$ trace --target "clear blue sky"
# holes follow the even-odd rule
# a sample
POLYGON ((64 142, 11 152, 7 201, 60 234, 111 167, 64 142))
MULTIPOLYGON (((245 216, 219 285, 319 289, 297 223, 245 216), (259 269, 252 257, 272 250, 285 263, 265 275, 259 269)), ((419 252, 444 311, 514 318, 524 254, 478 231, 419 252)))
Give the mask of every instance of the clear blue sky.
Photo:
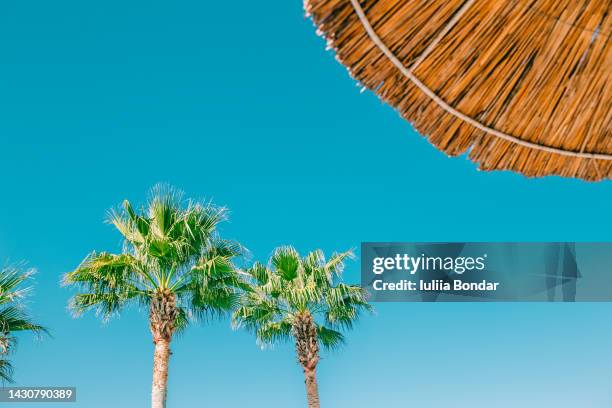
MULTIPOLYGON (((231 221, 221 230, 226 237, 238 239, 251 250, 254 259, 265 260, 275 246, 290 243, 304 251, 318 247, 330 252, 359 246, 361 241, 485 241, 610 240, 612 191, 610 182, 595 184, 556 178, 530 180, 512 173, 480 173, 464 158, 450 159, 432 147, 392 110, 368 92, 361 94, 304 17, 300 1, 274 0, 265 2, 118 0, 99 1, 3 1, 0 13, 0 173, 2 177, 0 204, 0 260, 27 260, 38 269, 35 298, 29 303, 34 315, 53 330, 54 339, 37 342, 22 337, 15 360, 18 385, 71 385, 79 388, 79 401, 73 408, 146 407, 149 403, 152 345, 144 314, 134 309, 105 325, 91 315, 74 320, 65 309, 70 292, 58 286, 61 274, 75 267, 91 249, 119 250, 119 235, 103 222, 106 210, 126 198, 139 202, 155 182, 170 182, 193 197, 206 197, 231 208, 231 221)), ((320 365, 320 390, 324 408, 408 407, 426 408, 607 407, 612 403, 612 304, 453 304, 377 304, 378 315, 362 320, 339 353, 326 354, 320 365)), ((305 407, 303 377, 289 345, 261 352, 249 334, 231 331, 227 321, 193 329, 176 341, 171 365, 169 407, 305 407)), ((349 264, 349 279, 358 279, 358 261, 349 264)))

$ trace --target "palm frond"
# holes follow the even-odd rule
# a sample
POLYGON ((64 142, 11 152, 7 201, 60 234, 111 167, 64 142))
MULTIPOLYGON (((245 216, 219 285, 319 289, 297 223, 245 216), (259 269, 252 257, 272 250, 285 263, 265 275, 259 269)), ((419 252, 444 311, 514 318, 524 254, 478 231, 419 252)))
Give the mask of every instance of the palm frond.
POLYGON ((343 334, 338 331, 333 330, 325 327, 326 326, 319 326, 317 332, 319 341, 324 348, 329 349, 335 349, 339 347, 344 344, 345 340, 343 334))
POLYGON ((84 260, 78 268, 64 276, 63 283, 67 285, 76 285, 83 291, 71 299, 70 307, 78 316, 89 309, 93 309, 106 319, 119 312, 126 303, 140 296, 145 296, 156 285, 151 276, 144 271, 140 264, 132 255, 126 254, 115 255, 104 252, 100 254, 93 252, 84 260))
POLYGON ((114 210, 109 211, 108 222, 113 225, 123 235, 124 239, 132 245, 138 247, 144 245, 147 237, 150 231, 150 224, 149 220, 135 213, 133 208, 128 200, 124 200, 123 205, 123 211, 118 210, 114 210))
POLYGON ((269 324, 277 320, 286 318, 291 315, 284 312, 274 300, 264 295, 259 291, 255 291, 247 294, 243 299, 242 306, 235 310, 233 314, 233 321, 234 327, 245 327, 248 331, 256 332, 261 326, 269 324))
POLYGON ((276 249, 273 254, 270 261, 272 266, 273 266, 278 274, 284 279, 290 281, 297 277, 300 266, 300 257, 297 251, 293 247, 287 246, 285 247, 281 247, 276 249))
POLYGON ((328 325, 332 327, 338 327, 346 329, 351 329, 363 311, 372 312, 372 307, 367 301, 367 293, 362 287, 343 284, 339 284, 336 286, 328 289, 326 298, 326 306, 325 319, 328 325))
POLYGON ((289 319, 266 323, 257 328, 256 335, 258 343, 262 348, 266 346, 273 345, 276 343, 287 341, 291 338, 292 324, 289 319))
POLYGON ((199 318, 219 317, 237 308, 240 300, 240 290, 248 287, 238 273, 237 269, 233 263, 234 258, 240 254, 242 250, 240 246, 232 242, 223 240, 214 240, 205 252, 201 254, 194 266, 189 271, 176 281, 172 288, 177 294, 191 298, 191 308, 193 315, 199 318))
POLYGON ((39 334, 48 334, 48 330, 42 326, 34 323, 28 315, 22 308, 15 306, 8 306, 1 310, 0 311, 0 333, 9 333, 27 331, 39 334))
POLYGON ((34 269, 26 269, 21 265, 14 265, 6 267, 0 271, 0 305, 14 302, 25 297, 31 289, 30 287, 20 287, 21 284, 31 278, 34 273, 34 269))
POLYGON ((151 221, 151 235, 159 238, 163 238, 167 237, 169 232, 179 217, 179 212, 182 205, 183 196, 183 192, 166 184, 160 183, 152 188, 148 205, 148 217, 151 221))
POLYGON ((189 325, 191 318, 188 312, 185 308, 179 306, 177 316, 175 322, 175 333, 180 335, 184 333, 189 325))
POLYGON ((0 381, 6 383, 12 383, 14 382, 13 377, 14 369, 10 361, 9 360, 0 358, 0 381))
POLYGON ((255 262, 252 266, 244 271, 244 274, 252 279, 256 285, 266 285, 270 280, 271 271, 265 266, 259 262, 255 262))
MULTIPOLYGON (((30 332, 38 335, 49 334, 48 330, 44 327, 35 323, 27 313, 21 302, 31 288, 22 286, 33 274, 33 269, 25 269, 19 266, 11 266, 0 271, 0 304, 2 307, 0 310, 0 356, 4 357, 11 353, 17 341, 16 333, 25 332, 30 332)), ((0 381, 5 382, 12 382, 13 367, 10 362, 4 358, 0 358, 0 381)))
POLYGON ((349 250, 344 252, 338 253, 334 253, 326 263, 324 267, 328 274, 339 277, 343 273, 346 260, 353 259, 355 258, 354 254, 352 250, 349 250))

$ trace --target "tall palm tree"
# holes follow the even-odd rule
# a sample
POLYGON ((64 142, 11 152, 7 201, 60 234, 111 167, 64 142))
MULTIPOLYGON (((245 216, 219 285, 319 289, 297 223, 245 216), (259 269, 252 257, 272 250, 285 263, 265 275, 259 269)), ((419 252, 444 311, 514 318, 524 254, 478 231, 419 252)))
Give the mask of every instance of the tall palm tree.
POLYGON ((64 283, 78 285, 81 290, 71 301, 71 307, 79 314, 91 308, 106 318, 118 312, 126 305, 135 303, 148 307, 149 325, 154 344, 154 357, 152 391, 152 408, 162 408, 166 406, 168 371, 171 339, 176 332, 185 328, 193 318, 203 318, 223 314, 236 308, 239 297, 240 280, 233 264, 233 258, 241 254, 241 247, 236 243, 220 239, 216 230, 217 225, 226 218, 226 210, 209 204, 205 205, 182 199, 182 194, 166 186, 158 186, 153 189, 151 198, 146 207, 137 212, 127 200, 123 203, 123 210, 111 211, 108 219, 124 237, 124 247, 122 253, 91 252, 77 269, 65 275, 64 283))
POLYGON ((25 310, 22 303, 32 288, 22 286, 31 276, 34 270, 25 270, 18 266, 11 266, 0 270, 0 380, 7 382, 12 382, 13 367, 7 357, 14 349, 16 342, 16 334, 20 332, 31 332, 37 334, 48 333, 45 328, 33 322, 25 310))
POLYGON ((319 400, 316 370, 320 358, 319 347, 334 348, 345 342, 340 329, 350 329, 362 311, 370 311, 371 307, 366 300, 366 292, 361 287, 344 284, 341 280, 345 260, 353 256, 351 251, 333 254, 327 261, 322 251, 317 250, 302 258, 293 247, 281 247, 275 250, 267 266, 257 263, 244 272, 251 286, 245 293, 240 307, 233 314, 234 327, 244 326, 248 330, 254 332, 260 346, 291 339, 295 342, 297 359, 304 371, 308 404, 309 408, 319 408, 319 400))

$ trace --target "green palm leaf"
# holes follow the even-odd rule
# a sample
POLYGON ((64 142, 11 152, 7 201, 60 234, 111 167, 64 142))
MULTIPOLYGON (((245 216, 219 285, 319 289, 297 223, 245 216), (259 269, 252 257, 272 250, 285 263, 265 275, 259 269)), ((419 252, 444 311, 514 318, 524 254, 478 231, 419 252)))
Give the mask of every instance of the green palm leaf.
POLYGON ((23 266, 17 265, 4 268, 0 272, 0 380, 6 382, 12 382, 13 368, 10 361, 6 358, 13 350, 17 339, 16 334, 24 332, 29 332, 39 335, 48 334, 48 330, 44 327, 33 322, 23 306, 22 302, 30 292, 32 288, 22 285, 32 277, 33 270, 24 270, 23 266))

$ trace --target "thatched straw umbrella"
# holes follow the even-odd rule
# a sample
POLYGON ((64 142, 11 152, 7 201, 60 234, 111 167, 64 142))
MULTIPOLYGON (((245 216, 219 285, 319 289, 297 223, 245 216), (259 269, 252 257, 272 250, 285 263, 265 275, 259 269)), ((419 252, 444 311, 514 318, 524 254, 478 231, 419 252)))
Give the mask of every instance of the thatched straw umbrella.
POLYGON ((433 144, 451 156, 465 153, 484 170, 509 169, 530 176, 558 175, 593 180, 612 179, 612 44, 612 0, 305 0, 305 9, 353 77, 393 107, 433 144))

